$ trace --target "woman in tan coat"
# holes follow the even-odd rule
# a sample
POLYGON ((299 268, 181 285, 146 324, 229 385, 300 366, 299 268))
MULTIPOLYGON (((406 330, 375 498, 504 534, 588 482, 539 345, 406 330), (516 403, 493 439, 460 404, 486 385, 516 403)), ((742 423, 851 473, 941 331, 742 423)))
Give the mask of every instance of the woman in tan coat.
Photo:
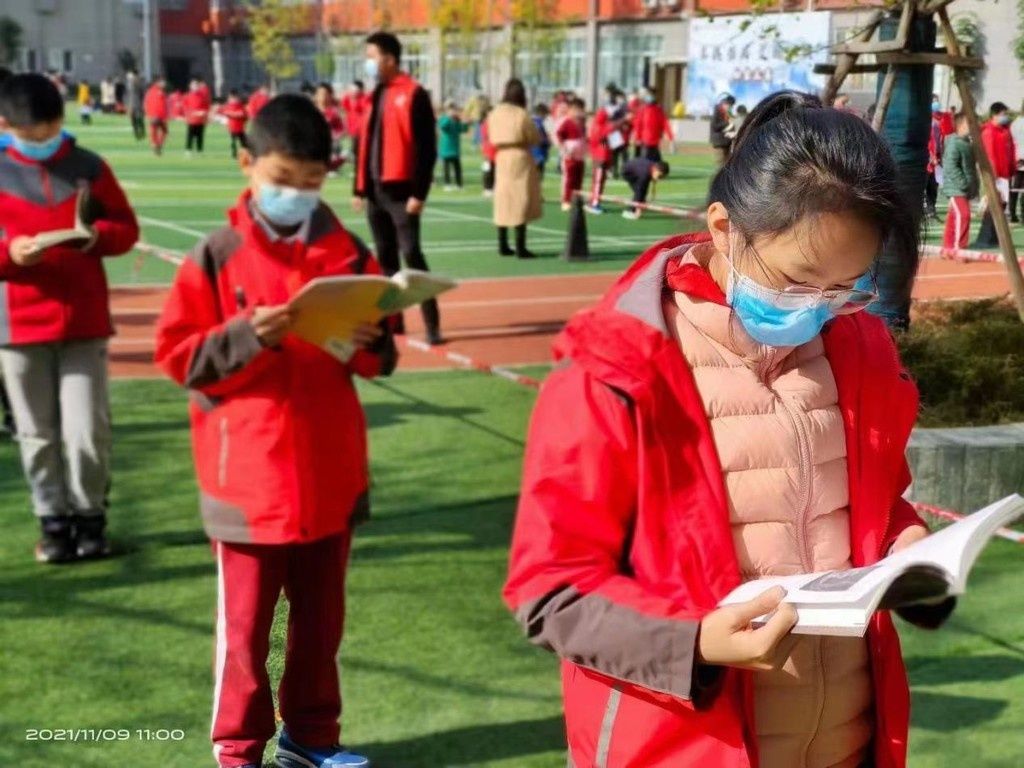
POLYGON ((541 190, 539 173, 531 155, 531 147, 540 143, 540 135, 526 109, 525 88, 520 80, 512 79, 507 82, 502 102, 492 110, 487 119, 488 136, 496 151, 494 203, 494 221, 498 228, 500 254, 504 256, 514 255, 520 258, 534 258, 535 254, 526 249, 526 223, 541 217, 541 190), (515 251, 508 246, 508 227, 515 227, 515 251))

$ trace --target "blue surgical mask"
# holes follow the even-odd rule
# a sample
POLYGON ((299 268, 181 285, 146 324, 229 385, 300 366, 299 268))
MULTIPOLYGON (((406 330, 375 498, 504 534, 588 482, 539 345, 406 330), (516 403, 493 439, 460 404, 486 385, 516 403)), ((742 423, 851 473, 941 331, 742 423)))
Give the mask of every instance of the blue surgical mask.
POLYGON ((39 142, 25 140, 12 135, 11 140, 11 144, 21 155, 32 160, 43 162, 50 159, 60 149, 65 137, 61 131, 53 137, 45 141, 39 142))
POLYGON ((367 78, 372 79, 377 79, 379 72, 379 63, 378 59, 368 58, 364 60, 364 72, 367 78))
POLYGON ((318 206, 320 201, 320 191, 302 190, 292 187, 262 183, 259 185, 256 202, 259 209, 272 223, 286 227, 299 225, 307 220, 318 206))
POLYGON ((819 335, 825 324, 835 316, 826 303, 818 297, 804 296, 795 296, 763 286, 737 271, 731 253, 728 257, 730 269, 726 295, 727 300, 749 336, 757 342, 772 347, 795 347, 805 344, 819 335))
POLYGON ((644 94, 642 98, 643 101, 648 104, 653 104, 655 101, 655 96, 652 94, 644 94))
POLYGON ((931 102, 931 112, 936 113, 941 112, 941 104, 936 101, 931 102))

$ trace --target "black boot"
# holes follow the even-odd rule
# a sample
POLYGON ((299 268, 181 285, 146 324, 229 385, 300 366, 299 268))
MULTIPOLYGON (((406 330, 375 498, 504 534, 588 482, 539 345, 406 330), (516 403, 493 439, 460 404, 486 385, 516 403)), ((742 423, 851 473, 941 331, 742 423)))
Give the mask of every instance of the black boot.
POLYGON ((526 248, 526 225, 524 224, 516 227, 515 233, 516 245, 515 255, 520 259, 533 259, 537 256, 526 248))
POLYGON ((110 546, 105 534, 106 517, 103 513, 98 515, 77 515, 73 517, 74 522, 76 551, 77 556, 82 559, 92 559, 105 557, 110 554, 110 546))
POLYGON ((995 248, 999 246, 998 238, 991 212, 985 211, 977 237, 971 247, 977 249, 995 248))
POLYGON ((498 227, 499 255, 504 256, 511 256, 515 255, 515 251, 513 251, 509 244, 508 237, 508 227, 498 227))
POLYGON ((71 518, 67 516, 45 516, 40 518, 41 532, 41 537, 35 548, 35 558, 38 562, 51 564, 64 563, 74 560, 76 556, 76 551, 71 518))

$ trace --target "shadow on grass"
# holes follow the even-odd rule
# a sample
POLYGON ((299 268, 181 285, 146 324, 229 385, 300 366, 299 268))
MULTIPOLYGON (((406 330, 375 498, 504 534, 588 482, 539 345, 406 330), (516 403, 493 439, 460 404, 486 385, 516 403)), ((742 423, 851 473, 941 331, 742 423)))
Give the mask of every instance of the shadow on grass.
POLYGON ((1000 654, 955 657, 943 656, 915 656, 906 658, 908 671, 915 686, 954 683, 1001 681, 1024 674, 1024 658, 1015 656, 1000 654))
POLYGON ((914 691, 912 695, 912 722, 914 726, 927 730, 942 732, 967 729, 982 723, 991 722, 1001 715, 1008 705, 1008 701, 1000 699, 992 699, 950 694, 928 691, 914 691))
POLYGON ((527 756, 564 748, 564 724, 560 716, 530 720, 470 726, 389 742, 379 742, 359 745, 359 749, 371 757, 376 768, 435 768, 439 766, 472 765, 527 756))

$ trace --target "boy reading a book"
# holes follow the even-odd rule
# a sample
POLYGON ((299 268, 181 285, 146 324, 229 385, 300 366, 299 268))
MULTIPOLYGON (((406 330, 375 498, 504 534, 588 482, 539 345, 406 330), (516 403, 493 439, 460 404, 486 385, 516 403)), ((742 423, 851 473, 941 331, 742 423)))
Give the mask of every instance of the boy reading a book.
POLYGON ((266 665, 274 607, 282 589, 289 602, 288 638, 284 673, 278 693, 284 727, 276 746, 279 766, 367 766, 369 761, 338 746, 341 704, 336 658, 342 635, 345 577, 353 527, 368 515, 367 425, 351 377, 386 375, 395 367, 396 354, 389 324, 359 326, 353 340, 358 349, 345 363, 288 331, 293 318, 287 302, 307 282, 320 276, 381 272, 367 248, 345 229, 319 196, 331 161, 331 134, 327 123, 311 100, 291 94, 274 97, 254 118, 240 164, 249 184, 228 216, 229 224, 201 241, 179 272, 158 326, 156 361, 172 378, 190 389, 193 442, 204 526, 213 543, 218 567, 218 606, 213 726, 214 753, 219 765, 260 767, 265 745, 275 732, 275 713, 266 665))
POLYGON ((54 563, 106 555, 110 549, 105 534, 111 439, 107 377, 107 340, 112 334, 107 283, 101 258, 126 253, 138 238, 137 220, 111 169, 99 156, 82 148, 63 132, 64 102, 52 81, 36 73, 10 76, 0 87, 0 112, 6 121, 11 142, 0 151, 0 361, 14 416, 24 472, 31 490, 33 509, 43 531, 35 553, 39 562, 54 563), (76 227, 82 232, 48 247, 42 246, 49 233, 76 227), (78 228, 84 207, 89 209, 89 223, 78 228))

